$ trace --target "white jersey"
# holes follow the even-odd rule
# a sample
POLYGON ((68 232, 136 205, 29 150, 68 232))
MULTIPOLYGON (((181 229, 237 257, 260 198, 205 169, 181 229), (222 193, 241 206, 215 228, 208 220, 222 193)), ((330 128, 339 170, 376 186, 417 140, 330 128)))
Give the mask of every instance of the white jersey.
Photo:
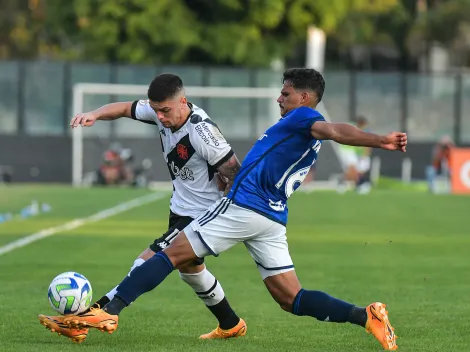
POLYGON ((156 114, 149 104, 148 100, 134 101, 132 108, 132 118, 144 122, 157 125, 159 129, 164 158, 167 164, 173 184, 173 193, 170 203, 170 210, 177 215, 196 218, 222 197, 222 192, 219 191, 214 177, 218 167, 228 160, 234 153, 214 122, 212 122, 204 110, 190 103, 191 112, 186 122, 176 131, 164 127, 158 119, 156 114))

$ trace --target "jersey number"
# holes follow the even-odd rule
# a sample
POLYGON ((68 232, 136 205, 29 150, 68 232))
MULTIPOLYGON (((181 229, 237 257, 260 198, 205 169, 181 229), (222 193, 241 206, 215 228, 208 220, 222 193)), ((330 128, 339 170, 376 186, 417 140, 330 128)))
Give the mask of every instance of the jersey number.
MULTIPOLYGON (((314 159, 312 164, 309 166, 299 170, 290 175, 290 173, 295 166, 304 158, 305 158, 310 151, 310 147, 299 159, 288 168, 276 185, 279 190, 287 177, 285 185, 285 194, 288 199, 300 185, 304 180, 310 169, 313 164, 315 163, 316 159, 314 159)), ((321 147, 321 141, 316 141, 315 145, 311 148, 318 154, 321 147)))

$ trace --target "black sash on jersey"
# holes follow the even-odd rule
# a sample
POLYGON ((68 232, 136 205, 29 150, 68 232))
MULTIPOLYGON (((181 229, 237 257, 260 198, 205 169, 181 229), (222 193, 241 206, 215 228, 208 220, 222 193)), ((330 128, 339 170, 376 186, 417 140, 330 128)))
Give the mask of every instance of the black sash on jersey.
POLYGON ((192 179, 192 170, 190 170, 185 166, 191 158, 195 152, 194 148, 191 144, 189 137, 189 133, 187 135, 180 139, 176 145, 167 155, 167 164, 172 180, 179 176, 183 179, 192 179))

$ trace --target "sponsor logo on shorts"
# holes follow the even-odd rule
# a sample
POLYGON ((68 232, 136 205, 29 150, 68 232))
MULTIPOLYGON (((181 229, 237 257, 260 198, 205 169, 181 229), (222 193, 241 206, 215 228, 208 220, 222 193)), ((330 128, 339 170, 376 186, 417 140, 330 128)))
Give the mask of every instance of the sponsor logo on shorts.
POLYGON ((157 245, 162 249, 164 249, 169 246, 169 243, 166 241, 161 241, 163 242, 158 242, 157 245))

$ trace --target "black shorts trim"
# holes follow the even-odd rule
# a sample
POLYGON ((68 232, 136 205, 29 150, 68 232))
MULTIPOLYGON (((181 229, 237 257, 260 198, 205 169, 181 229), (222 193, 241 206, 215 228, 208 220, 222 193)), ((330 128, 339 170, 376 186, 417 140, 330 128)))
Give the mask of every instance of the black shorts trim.
MULTIPOLYGON (((181 231, 195 219, 191 217, 180 216, 170 211, 168 230, 160 237, 154 240, 154 242, 149 245, 149 249, 156 253, 161 251, 170 245, 171 242, 178 234, 181 231)), ((204 263, 204 258, 199 258, 192 263, 195 265, 200 265, 204 263)))
POLYGON ((290 265, 278 267, 273 267, 269 268, 264 266, 263 265, 256 261, 255 262, 256 264, 266 270, 272 270, 272 271, 276 270, 280 270, 294 268, 294 265, 290 265))

